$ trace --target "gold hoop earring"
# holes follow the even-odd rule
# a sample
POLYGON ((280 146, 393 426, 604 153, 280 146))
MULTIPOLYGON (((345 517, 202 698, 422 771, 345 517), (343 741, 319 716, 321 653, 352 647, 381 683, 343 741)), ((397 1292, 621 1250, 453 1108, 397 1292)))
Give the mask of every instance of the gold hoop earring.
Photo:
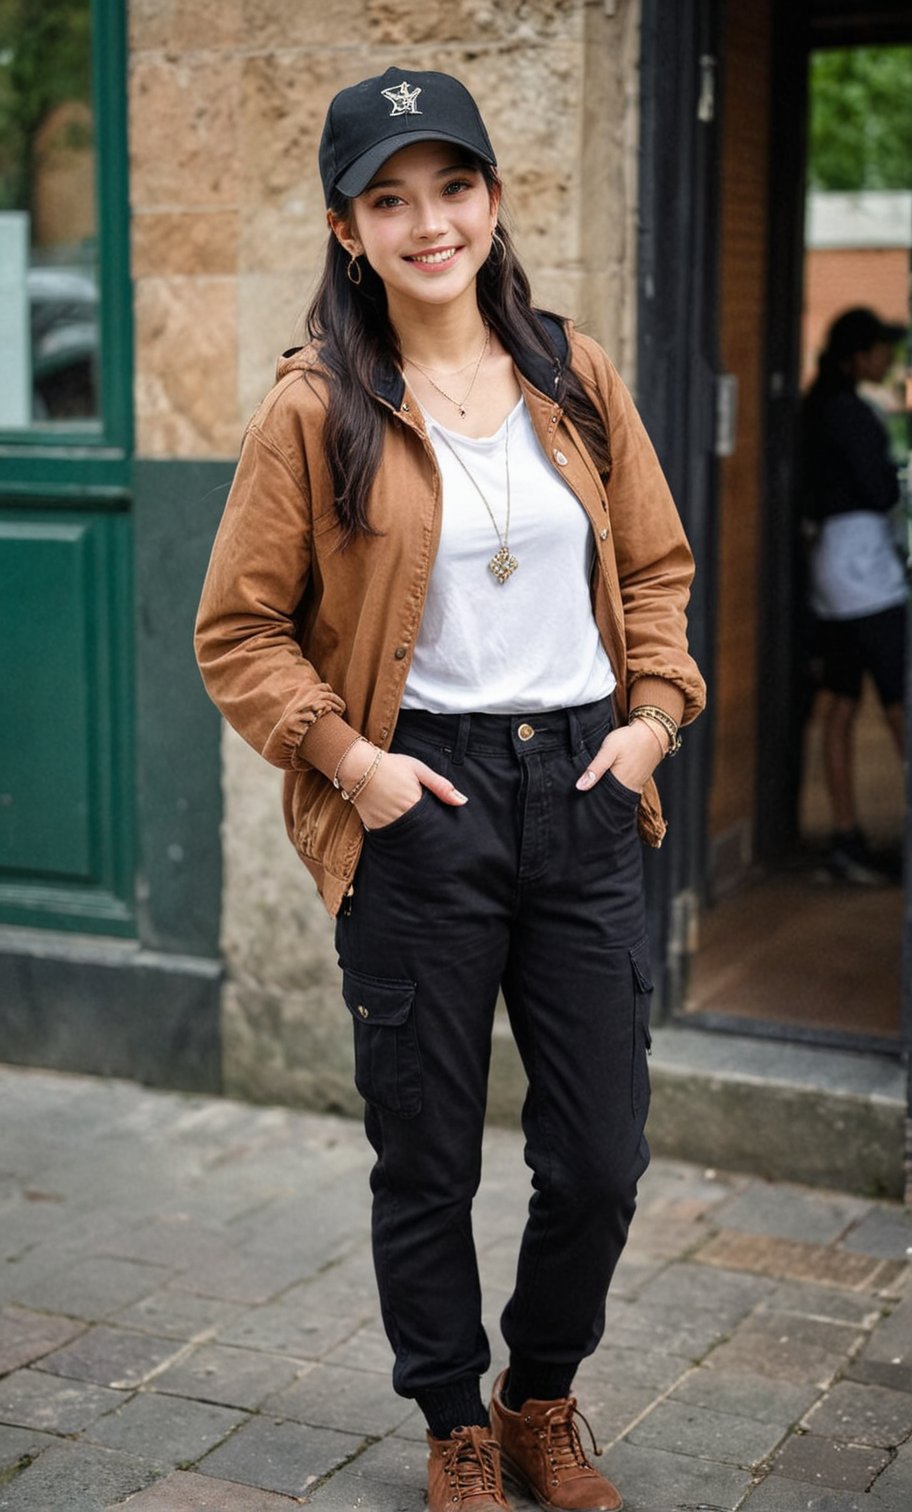
POLYGON ((347 276, 352 285, 356 287, 361 286, 363 275, 363 271, 357 257, 352 254, 347 270, 347 276), (357 271, 357 277, 354 276, 353 270, 357 271))
POLYGON ((494 257, 494 261, 498 263, 502 263, 506 256, 506 245, 500 233, 495 229, 492 235, 492 246, 490 255, 494 257), (498 255, 494 256, 495 248, 498 255))

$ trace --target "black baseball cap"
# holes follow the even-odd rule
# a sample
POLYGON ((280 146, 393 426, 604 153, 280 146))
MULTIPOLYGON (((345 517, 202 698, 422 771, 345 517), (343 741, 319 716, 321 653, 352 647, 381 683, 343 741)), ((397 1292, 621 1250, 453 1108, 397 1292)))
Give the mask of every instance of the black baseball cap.
POLYGON ((907 326, 883 321, 868 307, 855 307, 844 312, 830 326, 827 337, 827 349, 834 358, 848 358, 859 352, 869 351, 874 345, 881 343, 894 347, 907 333, 907 326))
POLYGON ((491 165, 496 165, 495 155, 475 101, 460 80, 440 72, 420 72, 392 67, 382 75, 370 78, 339 92, 330 103, 319 148, 319 166, 327 204, 336 190, 350 198, 362 193, 383 163, 401 148, 423 140, 441 140, 462 147, 491 165))

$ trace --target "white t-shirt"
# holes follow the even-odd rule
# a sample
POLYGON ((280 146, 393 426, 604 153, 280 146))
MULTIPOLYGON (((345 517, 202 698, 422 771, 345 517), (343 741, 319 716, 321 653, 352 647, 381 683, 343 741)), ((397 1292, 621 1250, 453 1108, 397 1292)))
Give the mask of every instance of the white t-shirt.
POLYGON ((598 700, 614 691, 615 677, 594 620, 589 585, 594 548, 589 520, 579 501, 544 459, 524 402, 520 401, 494 436, 474 440, 452 431, 424 413, 442 479, 442 527, 438 551, 431 573, 424 612, 405 689, 402 708, 444 713, 519 713, 570 707, 598 700), (507 511, 505 448, 508 432, 511 507, 508 544, 519 568, 501 585, 487 568, 501 544, 487 509, 449 446, 454 448, 486 497, 503 538, 507 511))
POLYGON ((867 616, 905 603, 907 595, 905 576, 896 550, 891 523, 886 515, 869 511, 855 511, 831 516, 823 521, 811 555, 811 606, 819 618, 841 620, 867 616))

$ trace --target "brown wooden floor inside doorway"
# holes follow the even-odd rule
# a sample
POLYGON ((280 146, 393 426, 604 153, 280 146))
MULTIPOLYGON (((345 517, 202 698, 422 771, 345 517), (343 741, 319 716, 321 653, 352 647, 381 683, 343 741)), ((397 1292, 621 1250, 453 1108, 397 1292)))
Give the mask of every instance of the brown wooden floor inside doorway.
MULTIPOLYGON (((807 1033, 861 1035, 883 1040, 886 1048, 900 1033, 901 954, 903 891, 900 885, 866 888, 824 880, 820 864, 829 823, 820 759, 820 718, 816 713, 807 731, 805 784, 802 800, 803 851, 789 868, 755 879, 703 911, 699 948, 693 960, 685 1014, 754 1021, 771 1028, 777 1025, 807 1033)), ((858 723, 856 751, 860 822, 873 845, 896 852, 903 829, 903 781, 900 763, 874 700, 866 695, 858 723)))

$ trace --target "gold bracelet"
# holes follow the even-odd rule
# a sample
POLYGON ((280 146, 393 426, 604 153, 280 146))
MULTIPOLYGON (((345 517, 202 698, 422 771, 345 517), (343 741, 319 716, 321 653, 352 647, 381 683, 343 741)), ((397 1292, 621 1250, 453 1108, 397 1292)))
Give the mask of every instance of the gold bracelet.
POLYGON ((649 732, 656 741, 660 749, 660 760, 669 754, 669 747, 668 743, 664 742, 658 732, 649 721, 649 716, 644 716, 644 721, 649 732))
POLYGON ((678 726, 672 717, 664 710, 656 706, 642 705, 631 710, 628 716, 628 723, 637 718, 652 718, 665 729, 669 737, 669 743, 666 755, 675 755, 680 749, 682 743, 678 726))
POLYGON ((351 789, 347 791, 340 787, 340 794, 345 801, 353 802, 359 796, 376 772, 383 755, 383 750, 372 747, 375 751, 374 758, 351 789))
POLYGON ((365 737, 358 735, 352 740, 339 757, 331 780, 333 787, 342 792, 342 784, 339 775, 341 766, 346 757, 362 739, 366 744, 371 745, 371 742, 367 741, 365 737))

